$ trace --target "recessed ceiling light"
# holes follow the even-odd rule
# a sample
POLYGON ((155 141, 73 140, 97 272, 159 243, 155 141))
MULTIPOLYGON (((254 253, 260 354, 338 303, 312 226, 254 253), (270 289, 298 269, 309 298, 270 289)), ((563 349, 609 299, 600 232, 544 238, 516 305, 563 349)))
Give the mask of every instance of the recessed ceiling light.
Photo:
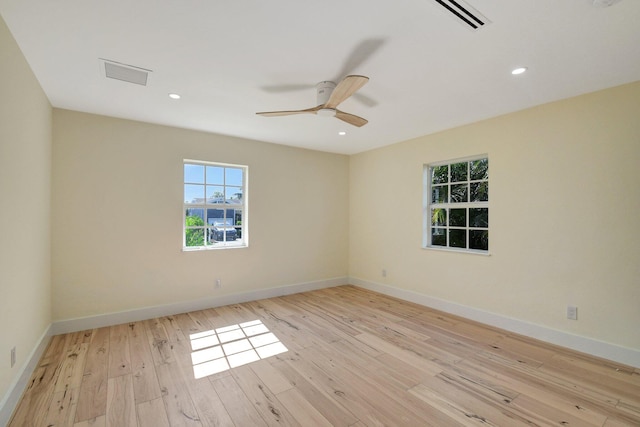
POLYGON ((511 73, 514 75, 517 75, 522 74, 527 71, 527 67, 520 67, 513 69, 511 73))
POLYGON ((344 131, 340 131, 337 133, 341 136, 347 135, 346 134, 346 132, 344 131))
POLYGON ((172 99, 179 99, 182 97, 178 94, 174 93, 169 93, 168 97, 169 96, 172 99))

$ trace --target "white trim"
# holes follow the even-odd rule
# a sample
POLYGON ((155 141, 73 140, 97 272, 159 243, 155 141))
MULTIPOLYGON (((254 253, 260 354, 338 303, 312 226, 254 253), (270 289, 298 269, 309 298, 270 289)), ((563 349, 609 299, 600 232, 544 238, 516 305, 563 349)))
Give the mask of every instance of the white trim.
POLYGON ((590 338, 561 331, 494 313, 433 297, 413 291, 398 288, 353 277, 349 277, 349 283, 357 286, 452 314, 546 342, 637 368, 640 368, 640 350, 624 347, 590 338))
POLYGON ((126 311, 58 321, 54 322, 51 327, 52 335, 68 333, 148 319, 209 308, 292 294, 348 284, 347 276, 329 279, 283 286, 272 288, 228 295, 209 297, 196 300, 186 301, 165 305, 148 307, 126 311))
POLYGON ((488 153, 484 153, 476 155, 468 156, 452 159, 438 161, 425 164, 425 166, 440 166, 454 164, 454 163, 469 162, 475 160, 480 160, 488 157, 488 153))
POLYGON ((31 352, 10 386, 7 392, 0 402, 0 426, 7 426, 24 391, 32 374, 37 366, 39 361, 43 354, 50 340, 52 328, 50 324, 44 332, 31 352))

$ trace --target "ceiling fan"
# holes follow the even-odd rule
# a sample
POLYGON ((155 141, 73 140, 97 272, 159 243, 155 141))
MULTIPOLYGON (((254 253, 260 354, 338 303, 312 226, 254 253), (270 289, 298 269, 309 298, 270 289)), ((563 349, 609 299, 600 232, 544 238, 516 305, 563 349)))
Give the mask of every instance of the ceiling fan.
POLYGON ((368 82, 369 78, 365 76, 357 75, 348 75, 341 80, 337 85, 333 82, 329 81, 325 81, 321 82, 316 85, 317 93, 317 106, 310 108, 301 110, 261 112, 255 114, 269 117, 299 114, 313 114, 330 117, 335 117, 345 122, 358 127, 365 125, 368 121, 361 117, 337 109, 338 105, 347 99, 368 82))

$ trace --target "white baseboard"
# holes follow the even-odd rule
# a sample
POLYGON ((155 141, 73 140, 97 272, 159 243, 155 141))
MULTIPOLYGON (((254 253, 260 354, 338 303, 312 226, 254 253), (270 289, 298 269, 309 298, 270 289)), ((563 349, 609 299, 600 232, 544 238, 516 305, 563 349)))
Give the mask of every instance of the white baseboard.
POLYGON ((159 306, 146 307, 132 310, 58 321, 52 324, 52 335, 68 333, 154 318, 227 305, 292 294, 348 284, 348 277, 335 278, 303 283, 222 296, 215 296, 194 300, 159 306))
POLYGON ((582 336, 572 334, 490 312, 433 297, 423 294, 357 278, 349 277, 349 283, 367 289, 432 308, 522 335, 567 348, 637 368, 640 368, 640 350, 628 348, 582 336))
POLYGON ((0 426, 7 426, 12 415, 27 385, 29 380, 45 350, 50 340, 51 335, 51 324, 46 329, 36 345, 27 358, 19 373, 14 381, 10 386, 7 393, 0 402, 0 426))

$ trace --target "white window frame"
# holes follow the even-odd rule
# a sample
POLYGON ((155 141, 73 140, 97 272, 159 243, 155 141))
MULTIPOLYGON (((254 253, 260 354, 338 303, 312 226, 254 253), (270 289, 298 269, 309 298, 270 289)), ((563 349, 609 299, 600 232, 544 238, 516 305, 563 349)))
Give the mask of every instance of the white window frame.
MULTIPOLYGON (((209 250, 239 248, 244 248, 249 246, 248 219, 248 166, 227 163, 213 162, 189 159, 183 159, 183 192, 182 217, 182 251, 188 251, 209 250), (211 183, 207 182, 206 171, 208 166, 238 169, 242 169, 242 197, 239 202, 229 205, 226 204, 226 197, 220 204, 214 203, 207 203, 206 194, 201 203, 187 203, 185 200, 185 189, 187 185, 202 185, 206 188, 207 185, 221 186, 226 190, 227 185, 226 180, 226 173, 223 173, 223 183, 211 183), (222 231, 224 241, 217 241, 211 244, 210 235, 210 225, 207 220, 207 209, 222 209, 226 218, 227 210, 241 210, 241 224, 237 225, 234 223, 233 227, 240 230, 240 238, 233 241, 226 241, 227 231, 222 231), (204 183, 194 182, 188 182, 184 175, 185 165, 193 165, 204 166, 205 172, 204 183), (186 225, 187 209, 202 209, 204 217, 204 226, 189 227, 186 225), (203 229, 204 239, 204 245, 200 246, 187 246, 186 241, 187 230, 190 229, 203 229)), ((238 187, 237 185, 229 184, 228 187, 238 187)))
MULTIPOLYGON (((469 162, 486 159, 489 161, 489 156, 485 154, 425 164, 423 168, 423 248, 428 249, 489 255, 489 246, 487 250, 481 249, 473 249, 469 248, 470 241, 469 236, 469 230, 489 232, 490 227, 488 222, 487 227, 471 227, 469 223, 470 220, 469 209, 476 208, 484 208, 489 209, 489 200, 485 201, 465 202, 451 202, 450 186, 458 184, 457 182, 451 183, 451 165, 464 162, 469 162), (437 167, 449 165, 448 172, 448 180, 449 190, 447 195, 448 199, 446 203, 436 203, 432 202, 432 169, 437 167), (449 215, 452 208, 467 209, 466 222, 465 226, 449 226, 449 215), (453 229, 465 230, 466 236, 466 248, 454 247, 450 246, 449 233, 453 229), (443 208, 447 210, 447 224, 436 227, 432 224, 432 216, 431 212, 432 208, 443 208), (446 238, 446 245, 433 245, 432 240, 432 230, 435 228, 444 229, 446 238)), ((459 181, 460 184, 471 183, 489 182, 489 178, 480 180, 470 180, 470 170, 467 170, 467 181, 459 181)))

